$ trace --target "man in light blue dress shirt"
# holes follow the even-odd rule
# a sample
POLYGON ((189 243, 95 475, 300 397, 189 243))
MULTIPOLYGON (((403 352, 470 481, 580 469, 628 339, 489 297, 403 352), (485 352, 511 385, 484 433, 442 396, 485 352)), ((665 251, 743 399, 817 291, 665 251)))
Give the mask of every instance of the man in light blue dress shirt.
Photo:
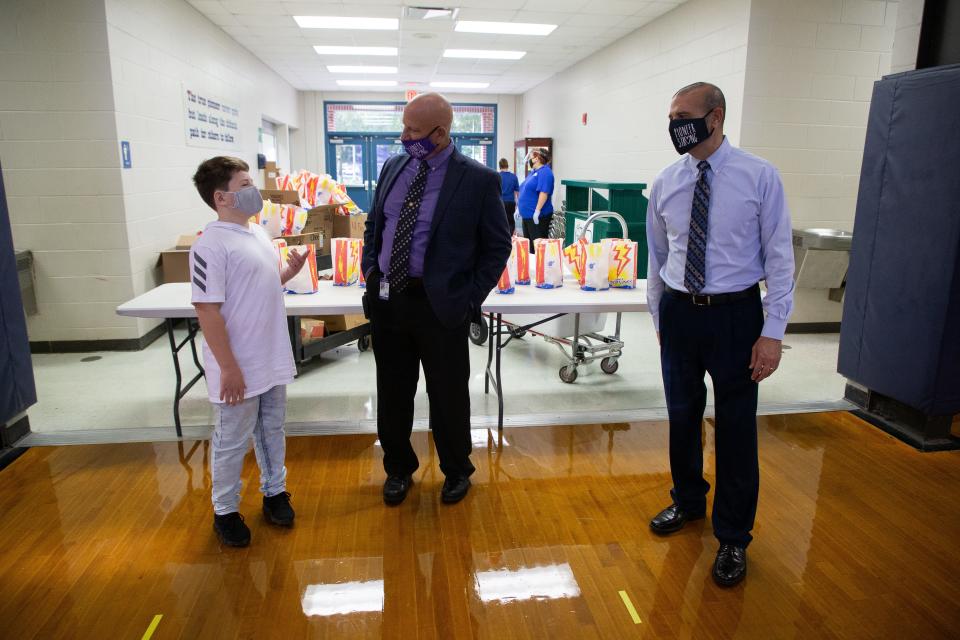
POLYGON ((702 422, 706 399, 705 372, 712 377, 715 399, 716 488, 712 518, 714 533, 721 545, 713 569, 714 580, 723 587, 738 584, 746 574, 746 548, 751 542, 759 489, 756 415, 759 383, 773 373, 780 364, 781 343, 792 307, 794 262, 790 219, 779 174, 770 163, 732 146, 722 133, 726 107, 722 91, 710 83, 696 83, 680 89, 671 101, 669 133, 681 158, 661 172, 652 185, 647 220, 649 252, 648 303, 661 346, 661 360, 670 424, 670 455, 673 503, 650 521, 651 530, 663 535, 679 530, 689 521, 705 517, 709 484, 703 479, 702 422), (765 282, 766 295, 761 297, 759 282, 765 282))

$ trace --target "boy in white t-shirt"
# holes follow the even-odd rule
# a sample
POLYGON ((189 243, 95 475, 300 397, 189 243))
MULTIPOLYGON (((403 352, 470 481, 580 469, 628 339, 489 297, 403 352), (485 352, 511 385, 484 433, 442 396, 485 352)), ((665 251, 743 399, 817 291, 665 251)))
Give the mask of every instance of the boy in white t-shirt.
POLYGON ((201 163, 192 179, 201 197, 218 214, 218 220, 209 223, 190 251, 192 299, 204 337, 203 354, 209 398, 215 407, 216 423, 212 438, 211 470, 215 533, 225 546, 248 546, 251 534, 239 512, 242 464, 252 436, 261 476, 264 515, 271 524, 291 526, 295 517, 286 488, 284 423, 287 385, 294 380, 295 366, 288 334, 282 285, 301 270, 306 256, 292 253, 286 266, 281 270, 277 251, 260 225, 249 223, 249 218, 261 210, 263 201, 248 172, 249 166, 241 159, 219 156, 201 163))

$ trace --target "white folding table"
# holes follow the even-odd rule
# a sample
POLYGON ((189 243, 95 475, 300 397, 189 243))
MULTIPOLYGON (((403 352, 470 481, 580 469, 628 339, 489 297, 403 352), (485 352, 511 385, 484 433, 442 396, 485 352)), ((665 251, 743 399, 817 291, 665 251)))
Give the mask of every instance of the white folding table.
MULTIPOLYGON (((539 289, 532 285, 517 286, 514 294, 490 293, 481 310, 489 316, 489 339, 485 391, 489 393, 491 380, 498 398, 498 426, 502 429, 504 408, 501 378, 501 350, 514 338, 504 327, 503 314, 546 314, 545 318, 519 329, 526 330, 569 313, 640 312, 647 311, 645 281, 638 281, 637 289, 612 289, 605 291, 581 291, 575 280, 566 280, 563 287, 555 289, 539 289)), ((181 435, 179 401, 204 374, 198 357, 195 339, 199 327, 193 321, 197 316, 191 301, 190 283, 172 283, 159 286, 119 306, 116 313, 122 316, 161 319, 165 321, 176 373, 176 387, 174 403, 174 417, 177 435, 181 435), (178 353, 189 343, 193 359, 199 371, 187 384, 183 385, 178 353), (187 337, 178 343, 174 337, 173 324, 176 319, 187 319, 187 337)), ((356 286, 336 287, 329 281, 321 281, 319 290, 316 294, 284 296, 287 317, 292 319, 312 315, 362 314, 362 295, 365 290, 356 286)))

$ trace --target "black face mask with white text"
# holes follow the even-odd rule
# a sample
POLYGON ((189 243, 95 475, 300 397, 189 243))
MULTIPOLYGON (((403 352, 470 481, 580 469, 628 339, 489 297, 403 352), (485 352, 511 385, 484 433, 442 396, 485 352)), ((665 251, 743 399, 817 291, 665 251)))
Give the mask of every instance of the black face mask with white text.
POLYGON ((712 110, 700 118, 676 119, 670 121, 669 126, 669 132, 674 146, 677 152, 681 155, 689 151, 710 137, 713 132, 707 130, 706 118, 712 111, 712 110))

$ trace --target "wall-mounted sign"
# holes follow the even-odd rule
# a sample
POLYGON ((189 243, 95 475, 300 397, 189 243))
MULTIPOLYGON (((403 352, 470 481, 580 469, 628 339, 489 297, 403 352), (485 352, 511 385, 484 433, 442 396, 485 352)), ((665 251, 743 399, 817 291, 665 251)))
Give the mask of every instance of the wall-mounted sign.
POLYGON ((130 149, 130 145, 129 141, 121 141, 121 145, 122 167, 125 169, 130 169, 132 166, 132 161, 130 149))
POLYGON ((183 90, 185 110, 185 131, 187 144, 192 146, 213 147, 234 150, 240 150, 239 122, 240 118, 238 105, 232 101, 225 101, 208 93, 195 91, 184 85, 183 90))

